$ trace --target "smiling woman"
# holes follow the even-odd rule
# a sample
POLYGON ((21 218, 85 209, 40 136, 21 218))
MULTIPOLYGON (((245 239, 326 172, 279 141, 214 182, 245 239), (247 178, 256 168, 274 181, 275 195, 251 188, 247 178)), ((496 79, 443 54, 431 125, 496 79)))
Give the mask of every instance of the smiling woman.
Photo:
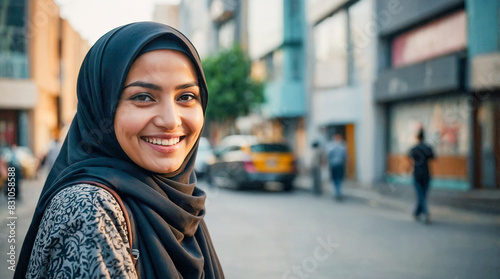
POLYGON ((144 168, 157 173, 169 173, 178 169, 199 137, 203 123, 203 111, 200 98, 200 90, 197 84, 197 76, 194 67, 187 57, 182 52, 174 50, 156 50, 141 55, 134 63, 129 72, 125 83, 126 85, 117 108, 114 125, 118 141, 125 152, 135 163, 144 168), (151 69, 155 69, 155 73, 151 75, 151 69))
POLYGON ((85 58, 78 79, 78 110, 59 155, 47 179, 21 252, 14 278, 224 278, 223 273, 203 219, 206 194, 196 186, 196 178, 193 169, 203 126, 208 94, 204 76, 197 52, 184 35, 169 26, 150 22, 142 22, 122 26, 109 32, 96 42, 85 58))

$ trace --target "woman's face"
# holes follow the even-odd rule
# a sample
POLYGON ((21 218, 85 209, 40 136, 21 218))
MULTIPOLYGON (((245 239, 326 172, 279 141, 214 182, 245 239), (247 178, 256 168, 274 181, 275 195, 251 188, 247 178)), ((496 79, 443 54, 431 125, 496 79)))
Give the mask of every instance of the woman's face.
POLYGON ((200 91, 196 71, 187 56, 176 50, 155 50, 142 55, 133 63, 126 80, 125 85, 117 109, 114 121, 114 128, 119 144, 130 159, 143 168, 156 173, 170 173, 180 168, 187 155, 193 147, 201 131, 204 120, 200 91))

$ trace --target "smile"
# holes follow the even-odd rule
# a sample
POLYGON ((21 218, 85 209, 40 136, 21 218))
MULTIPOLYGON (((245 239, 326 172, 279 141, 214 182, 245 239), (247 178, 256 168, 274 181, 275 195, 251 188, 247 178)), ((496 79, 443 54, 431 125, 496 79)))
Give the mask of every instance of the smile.
POLYGON ((143 137, 142 139, 149 143, 156 145, 166 146, 170 146, 175 145, 181 141, 183 137, 176 137, 168 139, 155 138, 147 137, 143 137))

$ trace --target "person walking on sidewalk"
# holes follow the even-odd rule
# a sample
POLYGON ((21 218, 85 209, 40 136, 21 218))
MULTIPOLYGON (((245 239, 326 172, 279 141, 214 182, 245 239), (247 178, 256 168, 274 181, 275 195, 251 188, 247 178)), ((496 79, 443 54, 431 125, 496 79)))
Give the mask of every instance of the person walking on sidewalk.
POLYGON ((428 163, 430 159, 434 159, 434 153, 432 147, 424 142, 424 130, 420 129, 417 135, 417 139, 418 143, 410 150, 409 157, 413 160, 414 170, 414 187, 416 192, 417 202, 415 210, 413 214, 415 219, 419 221, 420 216, 424 216, 424 220, 428 225, 430 222, 430 216, 427 204, 427 197, 431 178, 428 163))
POLYGON ((332 181, 334 188, 335 194, 335 198, 339 201, 343 199, 341 188, 341 186, 344 176, 345 168, 347 160, 347 151, 346 146, 341 135, 337 133, 333 137, 333 141, 329 142, 326 149, 329 167, 332 181))
POLYGON ((311 169, 311 174, 313 182, 313 190, 315 195, 320 196, 322 193, 322 188, 321 169, 324 164, 324 151, 321 147, 319 142, 315 141, 312 145, 313 153, 311 169))

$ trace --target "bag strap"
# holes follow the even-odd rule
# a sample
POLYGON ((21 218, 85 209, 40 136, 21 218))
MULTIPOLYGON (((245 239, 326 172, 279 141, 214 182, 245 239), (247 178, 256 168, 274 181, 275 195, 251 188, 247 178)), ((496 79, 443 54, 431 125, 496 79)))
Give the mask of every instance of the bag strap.
POLYGON ((115 199, 118 203, 120 207, 122 210, 125 220, 128 233, 128 236, 131 253, 133 264, 136 265, 136 263, 139 257, 139 252, 137 249, 133 249, 132 245, 133 243, 133 239, 131 225, 127 209, 118 193, 109 187, 101 183, 93 181, 82 181, 78 183, 90 184, 101 188, 109 192, 115 199))

